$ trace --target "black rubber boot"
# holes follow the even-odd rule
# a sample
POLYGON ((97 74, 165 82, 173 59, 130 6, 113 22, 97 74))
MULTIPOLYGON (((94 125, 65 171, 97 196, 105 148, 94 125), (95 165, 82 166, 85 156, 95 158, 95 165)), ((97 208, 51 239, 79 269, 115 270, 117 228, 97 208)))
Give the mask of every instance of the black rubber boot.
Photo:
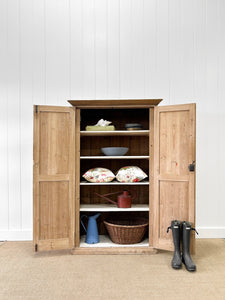
POLYGON ((185 265, 186 269, 191 272, 197 271, 196 270, 196 266, 192 260, 190 256, 190 239, 191 231, 194 230, 197 232, 194 228, 191 227, 191 223, 185 221, 183 222, 182 223, 182 249, 183 247, 182 254, 182 261, 185 265))
POLYGON ((173 240, 174 246, 174 251, 173 258, 171 262, 171 264, 172 268, 176 269, 180 269, 182 266, 182 262, 180 248, 180 241, 181 225, 180 221, 175 220, 171 221, 171 226, 167 228, 167 234, 170 228, 172 231, 173 240))

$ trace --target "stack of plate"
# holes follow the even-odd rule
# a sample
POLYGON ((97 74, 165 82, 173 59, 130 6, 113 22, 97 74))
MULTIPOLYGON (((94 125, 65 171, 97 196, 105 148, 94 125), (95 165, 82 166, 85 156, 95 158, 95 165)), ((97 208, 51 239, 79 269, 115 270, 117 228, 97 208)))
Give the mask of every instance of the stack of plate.
POLYGON ((127 123, 129 124, 125 124, 125 129, 128 130, 141 130, 142 129, 142 125, 138 123, 127 123))

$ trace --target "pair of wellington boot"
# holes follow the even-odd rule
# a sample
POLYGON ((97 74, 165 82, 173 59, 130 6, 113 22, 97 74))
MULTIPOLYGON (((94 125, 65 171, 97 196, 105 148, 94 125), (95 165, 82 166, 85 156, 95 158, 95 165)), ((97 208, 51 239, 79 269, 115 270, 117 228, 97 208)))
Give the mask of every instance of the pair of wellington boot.
POLYGON ((174 253, 173 258, 171 262, 172 267, 175 269, 180 269, 182 266, 182 262, 183 262, 187 270, 191 272, 196 271, 196 266, 192 260, 190 256, 190 239, 191 231, 193 230, 197 232, 194 228, 191 227, 191 223, 190 223, 186 221, 181 222, 176 220, 171 221, 171 226, 167 228, 167 234, 171 228, 172 232, 174 247, 174 253), (182 253, 181 255, 180 245, 182 239, 182 253))

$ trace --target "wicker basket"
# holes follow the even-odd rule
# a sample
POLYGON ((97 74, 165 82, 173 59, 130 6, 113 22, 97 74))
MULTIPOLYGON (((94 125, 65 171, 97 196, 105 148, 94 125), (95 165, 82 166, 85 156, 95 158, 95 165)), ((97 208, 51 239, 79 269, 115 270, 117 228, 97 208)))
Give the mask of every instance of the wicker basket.
POLYGON ((128 220, 110 220, 104 221, 104 223, 108 231, 110 237, 113 242, 119 244, 133 244, 141 242, 146 232, 148 225, 148 220, 143 218, 138 218, 140 219, 128 220))

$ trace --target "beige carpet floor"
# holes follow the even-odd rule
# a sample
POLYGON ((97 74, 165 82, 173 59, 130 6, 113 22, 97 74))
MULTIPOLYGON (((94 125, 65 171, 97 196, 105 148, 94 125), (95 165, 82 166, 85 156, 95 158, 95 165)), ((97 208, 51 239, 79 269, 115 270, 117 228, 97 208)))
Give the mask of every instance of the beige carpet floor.
POLYGON ((15 299, 25 299, 46 300, 50 299, 63 300, 77 299, 81 300, 100 299, 146 300, 151 299, 210 299, 214 300, 225 299, 225 239, 197 239, 196 254, 192 257, 197 266, 197 272, 193 273, 188 272, 184 267, 180 270, 173 270, 170 264, 173 253, 161 251, 157 254, 151 255, 71 255, 69 251, 62 251, 39 253, 32 253, 32 242, 7 242, 0 245, 0 300, 15 299))

